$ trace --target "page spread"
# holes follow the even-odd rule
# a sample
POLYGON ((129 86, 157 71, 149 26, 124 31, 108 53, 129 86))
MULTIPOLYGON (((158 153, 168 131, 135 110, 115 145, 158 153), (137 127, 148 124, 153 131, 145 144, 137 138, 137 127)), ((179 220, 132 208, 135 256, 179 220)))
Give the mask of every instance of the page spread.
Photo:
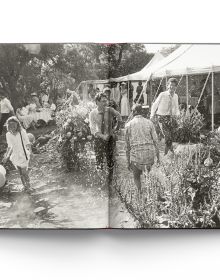
POLYGON ((149 229, 172 228, 220 228, 220 222, 220 171, 220 63, 219 59, 220 45, 184 44, 154 44, 124 43, 118 44, 78 43, 66 44, 0 44, 0 220, 0 229, 149 229))

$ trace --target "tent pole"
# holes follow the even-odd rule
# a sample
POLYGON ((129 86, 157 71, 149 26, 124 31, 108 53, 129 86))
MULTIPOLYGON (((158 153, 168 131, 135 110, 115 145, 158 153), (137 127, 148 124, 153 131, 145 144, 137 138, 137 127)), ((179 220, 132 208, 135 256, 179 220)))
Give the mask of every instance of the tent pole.
POLYGON ((183 76, 183 74, 178 82, 175 92, 175 94, 182 80, 183 76))
POLYGON ((129 100, 130 102, 129 97, 129 80, 127 86, 128 87, 127 96, 129 106, 128 110, 129 108, 128 112, 129 111, 131 110, 130 105, 130 104, 129 100))
POLYGON ((211 110, 212 117, 212 131, 214 131, 214 73, 212 70, 212 107, 211 105, 212 111, 211 110))
POLYGON ((139 104, 139 102, 141 98, 144 93, 144 90, 145 92, 147 87, 148 81, 149 80, 147 80, 144 85, 143 88, 143 89, 136 103, 139 104))
POLYGON ((188 112, 189 104, 189 85, 188 74, 186 74, 186 96, 187 110, 188 112))
POLYGON ((150 92, 149 97, 147 101, 148 106, 149 104, 149 109, 151 107, 152 97, 152 79, 150 82, 150 92))
POLYGON ((154 103, 155 100, 157 96, 161 85, 164 78, 163 76, 162 79, 161 79, 158 87, 156 92, 152 103, 154 103))
POLYGON ((206 85, 208 81, 209 75, 210 77, 211 72, 209 72, 207 76, 206 80, 203 86, 203 88, 199 98, 196 106, 195 107, 196 110, 198 106, 203 95, 206 85))

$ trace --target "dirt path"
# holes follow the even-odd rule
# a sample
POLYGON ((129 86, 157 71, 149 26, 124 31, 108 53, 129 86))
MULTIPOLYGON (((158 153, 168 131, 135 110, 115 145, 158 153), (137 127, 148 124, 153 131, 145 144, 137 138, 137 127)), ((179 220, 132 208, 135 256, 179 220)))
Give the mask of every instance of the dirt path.
POLYGON ((105 190, 95 190, 91 188, 87 188, 78 182, 74 174, 70 173, 65 173, 61 167, 58 158, 52 161, 48 153, 43 153, 34 156, 33 165, 31 169, 31 180, 34 190, 31 195, 22 191, 22 186, 16 171, 11 171, 8 180, 8 184, 2 191, 0 197, 0 227, 3 228, 103 228, 107 227, 108 221, 108 198, 105 190))
MULTIPOLYGON (((73 173, 66 173, 62 167, 58 154, 54 151, 48 151, 40 154, 35 154, 31 166, 31 170, 30 174, 32 186, 34 190, 31 195, 22 191, 23 188, 16 170, 10 171, 8 178, 7 176, 8 184, 0 191, 0 228, 104 228, 108 227, 109 213, 110 215, 111 227, 118 228, 134 228, 136 223, 119 199, 115 193, 109 203, 108 190, 100 186, 94 186, 88 187, 83 180, 89 179, 84 175, 80 177, 73 173)), ((120 169, 126 170, 125 174, 129 173, 126 168, 124 145, 124 141, 119 141, 118 146, 119 156, 117 160, 120 165, 120 169)), ((90 176, 89 181, 93 180, 90 176)))

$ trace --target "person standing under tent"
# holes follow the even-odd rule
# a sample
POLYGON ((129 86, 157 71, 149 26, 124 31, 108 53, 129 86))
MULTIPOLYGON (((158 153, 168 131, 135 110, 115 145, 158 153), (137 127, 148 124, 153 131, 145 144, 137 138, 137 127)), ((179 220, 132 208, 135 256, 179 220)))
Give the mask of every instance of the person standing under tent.
POLYGON ((124 121, 125 120, 128 118, 128 117, 130 113, 129 107, 128 92, 126 88, 126 84, 127 83, 123 82, 121 84, 121 105, 120 103, 121 111, 121 115, 124 121))
POLYGON ((103 90, 103 92, 107 97, 108 100, 110 100, 112 96, 111 92, 111 88, 108 86, 106 86, 103 90))
POLYGON ((139 101, 139 98, 142 92, 143 88, 142 82, 140 81, 139 80, 138 85, 136 89, 136 96, 134 100, 134 104, 135 103, 139 102, 137 103, 142 104, 144 103, 144 98, 142 93, 142 95, 139 101))
POLYGON ((1 90, 0 93, 0 135, 2 134, 4 125, 8 118, 12 115, 14 115, 14 110, 9 99, 6 98, 5 95, 4 91, 1 90))
POLYGON ((96 94, 100 92, 99 86, 98 88, 97 86, 95 90, 96 94))
POLYGON ((128 122, 125 126, 125 134, 126 152, 128 167, 128 169, 133 171, 134 181, 137 187, 139 195, 142 191, 141 184, 141 175, 143 171, 150 171, 153 164, 154 164, 155 150, 156 152, 157 160, 160 161, 158 144, 157 135, 153 124, 150 120, 143 117, 142 114, 142 105, 138 104, 133 106, 132 115, 133 113, 133 119, 128 122))
POLYGON ((88 87, 88 95, 90 100, 93 101, 95 97, 96 93, 96 92, 94 88, 93 84, 89 84, 88 87))
POLYGON ((121 120, 121 116, 119 112, 112 108, 108 106, 108 101, 107 97, 104 93, 100 93, 96 95, 95 100, 98 107, 94 109, 90 112, 89 119, 90 129, 92 134, 95 138, 94 143, 94 147, 96 158, 96 165, 98 170, 102 170, 104 165, 104 157, 106 158, 108 170, 108 183, 112 183, 113 174, 114 160, 114 156, 116 143, 116 139, 115 134, 120 126, 121 120), (117 120, 117 124, 113 125, 114 121, 115 121, 114 116, 117 120))
POLYGON ((121 95, 119 87, 119 83, 114 83, 113 88, 114 86, 114 99, 118 106, 119 108, 120 106, 120 101, 121 95))
POLYGON ((175 92, 177 87, 178 82, 175 78, 171 78, 168 80, 167 87, 167 91, 161 92, 160 94, 152 105, 150 118, 153 119, 154 116, 157 115, 160 128, 165 139, 165 155, 167 154, 169 150, 173 153, 173 145, 172 145, 177 126, 177 123, 175 117, 180 115, 179 107, 178 96, 175 92))
POLYGON ((128 84, 129 96, 129 100, 130 110, 132 110, 133 102, 133 96, 134 88, 130 80, 128 84))
POLYGON ((198 91, 196 81, 194 81, 193 80, 192 85, 189 91, 189 96, 192 97, 197 97, 198 95, 198 91))

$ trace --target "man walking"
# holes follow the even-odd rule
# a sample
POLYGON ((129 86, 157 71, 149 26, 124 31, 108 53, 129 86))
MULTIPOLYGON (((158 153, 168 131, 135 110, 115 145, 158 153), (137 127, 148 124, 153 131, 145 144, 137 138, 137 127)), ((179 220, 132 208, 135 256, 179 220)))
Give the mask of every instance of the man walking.
POLYGON ((175 92, 178 84, 176 79, 171 77, 168 81, 167 86, 167 91, 163 92, 161 92, 153 104, 151 110, 151 119, 156 115, 157 115, 159 123, 160 128, 165 139, 165 155, 167 154, 169 150, 173 153, 173 145, 172 145, 174 137, 174 133, 176 132, 177 124, 175 117, 180 115, 178 99, 178 95, 175 92))
POLYGON ((96 164, 98 169, 103 169, 104 162, 104 158, 106 158, 108 169, 109 174, 108 181, 111 185, 113 172, 114 162, 114 152, 116 144, 116 140, 115 133, 118 129, 121 121, 121 117, 120 113, 111 107, 108 106, 108 101, 107 96, 103 93, 98 93, 95 97, 95 101, 98 107, 94 109, 90 112, 89 118, 91 133, 95 136, 94 147, 95 152, 96 156, 96 164), (115 118, 117 119, 117 123, 115 125, 115 118))

